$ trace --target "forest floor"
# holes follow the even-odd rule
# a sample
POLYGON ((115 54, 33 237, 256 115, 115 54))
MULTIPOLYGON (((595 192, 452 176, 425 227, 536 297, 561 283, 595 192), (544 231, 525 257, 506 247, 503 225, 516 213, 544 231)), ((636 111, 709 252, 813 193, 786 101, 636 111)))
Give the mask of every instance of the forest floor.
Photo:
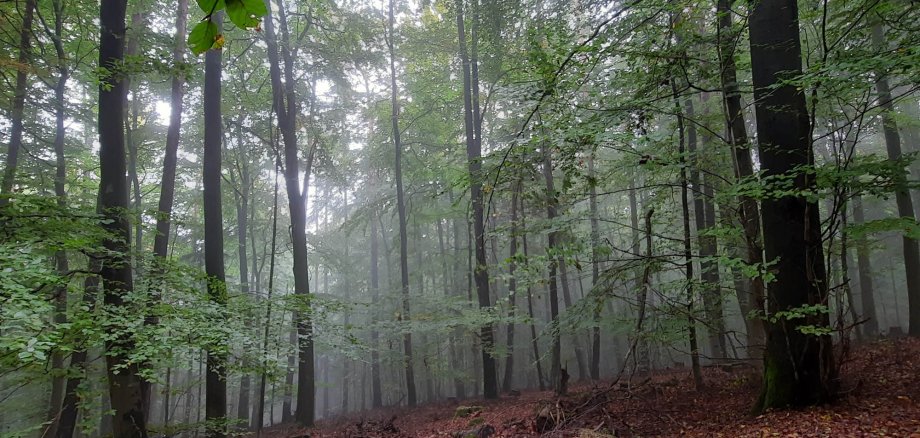
POLYGON ((263 435, 268 438, 399 437, 577 437, 581 438, 665 436, 716 437, 901 437, 920 438, 920 339, 899 339, 854 348, 841 363, 841 395, 835 403, 801 410, 769 412, 758 416, 750 415, 751 407, 758 394, 760 378, 754 367, 704 367, 705 389, 695 392, 689 369, 658 371, 649 379, 631 386, 612 381, 574 384, 566 397, 557 397, 550 391, 526 391, 517 396, 504 395, 498 400, 466 400, 452 404, 447 402, 408 409, 382 409, 319 423, 318 427, 310 430, 276 426, 263 435))

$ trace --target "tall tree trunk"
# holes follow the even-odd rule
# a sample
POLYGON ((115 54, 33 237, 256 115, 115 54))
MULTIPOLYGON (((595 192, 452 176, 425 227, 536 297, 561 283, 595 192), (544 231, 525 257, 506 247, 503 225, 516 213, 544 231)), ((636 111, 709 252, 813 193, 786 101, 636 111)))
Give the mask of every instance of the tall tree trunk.
MULTIPOLYGON (((125 213, 128 206, 128 191, 126 173, 124 128, 123 124, 125 85, 123 79, 114 74, 100 79, 99 88, 98 118, 100 173, 98 211, 106 220, 103 224, 104 229, 113 235, 103 243, 107 252, 102 258, 101 276, 104 292, 104 301, 107 306, 126 307, 125 297, 133 292, 133 283, 129 252, 130 242, 130 222, 125 213)), ((147 438, 144 397, 137 362, 128 362, 124 352, 133 350, 134 342, 128 328, 117 326, 109 327, 112 338, 106 342, 110 402, 114 409, 113 428, 115 436, 122 438, 147 438)), ((126 0, 102 0, 100 6, 100 30, 99 67, 115 70, 124 60, 124 48, 126 0)))
MULTIPOLYGON (((813 190, 814 180, 808 173, 800 171, 799 166, 813 166, 814 161, 810 135, 810 123, 804 95, 794 84, 783 81, 801 74, 801 52, 797 4, 792 0, 765 0, 751 4, 750 25, 750 44, 758 140, 764 177, 784 176, 793 178, 794 190, 813 190)), ((763 199, 763 226, 766 261, 776 261, 774 279, 768 290, 769 315, 796 310, 805 306, 826 305, 827 290, 818 205, 801 194, 763 199)), ((763 409, 821 403, 829 398, 834 377, 831 337, 803 334, 798 328, 800 324, 828 327, 828 314, 819 312, 814 316, 793 320, 781 318, 766 323, 767 343, 764 353, 764 384, 757 408, 763 409)))
MULTIPOLYGON (((378 218, 375 209, 372 209, 372 217, 369 219, 370 223, 370 257, 371 261, 370 274, 370 287, 372 302, 376 310, 378 308, 379 296, 379 269, 378 264, 379 254, 378 231, 378 218)), ((379 334, 374 328, 371 333, 371 372, 372 408, 378 408, 382 407, 382 398, 379 351, 380 347, 379 338, 379 334)))
MULTIPOLYGON (((752 178, 754 174, 748 137, 737 79, 734 48, 736 39, 733 38, 731 0, 717 0, 717 44, 720 61, 720 75, 725 119, 733 153, 733 166, 736 179, 741 180, 752 178)), ((765 305, 765 284, 761 275, 750 279, 750 292, 738 290, 739 303, 744 302, 755 313, 744 315, 747 334, 747 349, 749 357, 762 358, 765 339, 764 327, 761 319, 764 315, 765 305)), ((746 240, 747 254, 746 261, 749 265, 760 266, 763 262, 760 209, 755 199, 746 195, 738 195, 741 204, 740 219, 746 240)))
MULTIPOLYGON (((527 302, 528 316, 531 321, 529 325, 531 338, 531 344, 537 375, 539 389, 542 391, 546 389, 544 375, 539 347, 534 315, 532 287, 528 284, 527 291, 527 302)), ((521 216, 522 246, 525 268, 528 263, 529 257, 526 220, 526 213, 524 197, 520 196, 520 202, 521 216)))
MULTIPOLYGON (((473 236, 475 243, 475 265, 473 273, 480 309, 485 309, 491 306, 488 271, 486 258, 484 229, 481 163, 481 139, 475 134, 482 131, 479 125, 478 92, 478 80, 474 82, 471 74, 479 75, 476 63, 471 63, 467 55, 466 38, 464 27, 463 0, 456 0, 459 49, 462 69, 464 97, 464 120, 473 222, 473 236)), ((498 398, 498 386, 495 360, 491 353, 494 341, 492 324, 485 324, 480 329, 480 334, 483 380, 483 396, 488 399, 498 398)), ((474 23, 479 19, 474 12, 474 23)), ((474 45, 476 39, 473 34, 474 45)))
POLYGON ((10 117, 10 140, 8 145, 5 170, 0 185, 0 208, 8 203, 8 197, 11 193, 18 164, 19 151, 22 146, 23 124, 23 116, 28 83, 28 70, 32 68, 31 50, 32 24, 37 0, 21 0, 16 3, 23 6, 19 42, 18 67, 10 117))
MULTIPOLYGON (((511 202, 511 223, 509 251, 509 262, 508 273, 509 277, 508 296, 508 301, 509 309, 508 316, 510 321, 514 319, 516 308, 517 283, 515 273, 517 264, 516 260, 518 249, 518 243, 517 236, 519 231, 518 226, 518 201, 520 197, 522 183, 519 179, 514 185, 511 202)), ((506 344, 507 354, 505 365, 502 391, 508 392, 512 389, 514 372, 514 337, 515 327, 513 322, 509 322, 506 330, 506 344)))
MULTIPOLYGON (((551 365, 550 372, 550 381, 556 393, 563 395, 566 391, 567 374, 564 377, 561 365, 561 354, 559 318, 559 300, 557 286, 557 258, 554 253, 557 249, 558 233, 551 228, 548 237, 546 250, 549 260, 549 275, 548 280, 550 320, 552 335, 551 365)), ((552 160, 550 148, 544 142, 542 146, 543 162, 543 171, 546 188, 546 201, 547 219, 550 223, 556 218, 558 202, 554 185, 552 160)))
MULTIPOLYGON (((596 154, 596 149, 593 149, 588 157, 589 193, 589 208, 591 232, 590 233, 591 244, 592 272, 592 288, 597 287, 599 280, 600 258, 600 242, 599 219, 597 200, 596 154)), ((590 368, 591 378, 597 381, 600 377, 600 351, 601 347, 600 336, 600 317, 602 304, 597 297, 598 301, 594 306, 592 337, 592 355, 590 368)))
MULTIPOLYGON (((278 175, 280 166, 276 165, 275 169, 272 216, 272 226, 271 249, 269 267, 268 289, 266 299, 267 305, 262 350, 264 357, 268 357, 272 308, 272 297, 274 285, 274 277, 277 235, 278 186, 278 175)), ((260 378, 259 395, 259 408, 256 414, 256 420, 255 429, 257 438, 261 438, 262 430, 264 426, 265 398, 267 379, 267 373, 263 371, 260 378)), ((273 408, 274 402, 273 397, 271 401, 273 408)))
MULTIPOLYGON (((641 322, 645 317, 650 278, 641 278, 637 276, 635 283, 638 307, 638 319, 635 345, 636 369, 641 374, 649 372, 651 368, 651 363, 648 343, 641 331, 641 322)), ((630 207, 631 238, 632 242, 631 252, 633 257, 641 257, 638 212, 638 202, 636 194, 636 188, 635 175, 629 181, 628 199, 630 207)), ((649 217, 646 226, 646 237, 648 245, 645 264, 647 270, 652 257, 651 226, 649 217)))
POLYGON ((696 317, 694 309, 694 281, 690 221, 688 188, 687 163, 685 146, 686 142, 683 110, 680 104, 680 99, 676 83, 672 79, 671 83, 675 109, 677 116, 677 127, 679 138, 678 149, 680 160, 681 204, 683 228, 683 247, 685 262, 686 300, 686 309, 688 321, 687 327, 689 340, 692 371, 696 390, 702 390, 703 382, 700 366, 698 340, 696 328, 696 317))
MULTIPOLYGON (((707 189, 704 179, 701 175, 702 162, 699 155, 697 128, 692 122, 686 129, 687 161, 689 165, 689 183, 693 189, 690 193, 693 200, 694 210, 694 222, 696 226, 699 251, 699 261, 703 303, 706 317, 706 323, 711 357, 715 360, 721 360, 727 356, 726 349, 722 303, 719 281, 718 263, 713 260, 716 254, 717 243, 714 236, 705 234, 714 224, 710 225, 710 215, 714 215, 711 196, 712 191, 711 187, 707 189)), ((692 98, 684 97, 684 110, 688 119, 694 119, 695 111, 692 98)))
MULTIPOLYGON (((911 336, 920 337, 920 247, 917 240, 904 233, 902 237, 902 241, 908 299, 909 319, 909 325, 908 332, 911 336)), ((876 72, 877 79, 875 84, 880 107, 884 110, 881 115, 887 153, 889 161, 896 161, 902 159, 902 144, 896 121, 893 116, 894 112, 890 87, 886 76, 881 72, 876 72)), ((902 167, 895 175, 896 190, 895 194, 898 214, 902 218, 915 219, 912 201, 907 183, 907 171, 902 167)), ((885 44, 883 28, 881 22, 875 22, 872 27, 872 45, 877 50, 885 50, 885 44)))
MULTIPOLYGON (((54 150, 56 165, 54 188, 58 207, 66 210, 67 204, 65 186, 66 182, 65 135, 66 100, 65 94, 70 72, 67 61, 67 56, 63 44, 63 7, 62 0, 53 0, 52 5, 54 13, 54 30, 46 29, 54 44, 58 65, 58 77, 54 88, 55 124, 54 150)), ((52 356, 52 384, 49 409, 47 419, 51 422, 45 434, 48 438, 57 436, 57 430, 65 392, 65 378, 62 372, 64 368, 64 355, 62 351, 53 351, 52 356)), ((59 325, 66 323, 68 284, 54 288, 55 315, 54 322, 59 325)), ((55 253, 56 270, 61 275, 66 275, 69 271, 69 264, 66 251, 60 250, 55 253)))
MULTIPOLYGON (((879 332, 879 326, 877 314, 875 307, 875 302, 873 281, 872 277, 873 273, 869 249, 866 242, 856 242, 857 262, 857 271, 859 282, 860 300, 862 308, 861 317, 867 320, 861 327, 863 337, 867 339, 873 339, 877 337, 879 332)), ((855 194, 852 199, 853 217, 854 225, 858 226, 865 223, 864 211, 861 196, 855 194)))
MULTIPOLYGON (((135 269, 139 268, 143 234, 142 205, 142 196, 138 171, 139 129, 140 107, 139 90, 132 74, 126 74, 125 85, 131 96, 130 107, 128 103, 126 94, 126 110, 124 114, 126 118, 125 131, 128 156, 128 168, 129 190, 134 218, 135 269)), ((131 15, 131 24, 128 30, 127 35, 125 56, 130 59, 138 56, 140 43, 140 35, 145 24, 145 14, 141 12, 136 12, 131 15)), ((146 403, 150 404, 150 385, 146 383, 143 386, 146 403)))
MULTIPOLYGON (((402 300, 402 311, 398 317, 399 322, 410 321, 410 304, 408 258, 408 247, 406 221, 406 211, 403 186, 402 169, 402 146, 400 142, 398 89, 397 88, 395 62, 394 0, 389 0, 388 40, 391 94, 391 119, 392 135, 395 152, 395 173, 398 217, 399 218, 400 262, 402 300)), ((411 407, 416 405, 416 390, 415 386, 411 331, 407 329, 403 335, 404 361, 404 367, 407 395, 407 403, 411 407)))
MULTIPOLYGON (((460 219, 455 217, 452 222, 454 249, 453 253, 454 257, 453 270, 451 279, 452 283, 452 290, 456 296, 462 296, 462 290, 463 278, 465 273, 461 266, 462 259, 461 234, 460 219)), ((463 330, 457 327, 452 334, 453 358, 453 362, 457 364, 457 368, 462 368, 463 364, 463 354, 460 347, 463 343, 463 330)), ((458 374, 454 379, 455 396, 459 399, 466 398, 466 387, 465 380, 458 374)), ((454 197, 452 189, 448 189, 448 199, 450 204, 454 205, 454 197)))
MULTIPOLYGON (((204 113, 204 148, 202 161, 203 165, 204 248, 205 258, 205 270, 208 276, 207 287, 210 300, 222 307, 227 304, 227 293, 225 280, 221 180, 222 131, 221 104, 221 90, 222 50, 216 49, 207 51, 205 58, 205 71, 203 101, 204 113)), ((226 426, 220 422, 226 420, 227 400, 227 387, 225 369, 226 356, 222 345, 211 345, 207 352, 206 389, 206 420, 211 424, 206 433, 207 437, 222 438, 226 435, 226 426), (212 422, 219 422, 216 426, 212 422)), ((223 13, 218 11, 211 19, 220 29, 223 13)))
MULTIPOLYGON (((66 382, 55 438, 72 438, 76 427, 80 404, 78 390, 87 372, 87 351, 85 346, 72 352, 69 367, 71 375, 66 382)), ((96 305, 99 292, 99 278, 95 276, 88 276, 84 281, 84 289, 81 301, 91 313, 96 305)), ((89 269, 91 271, 98 271, 101 266, 97 260, 91 259, 89 269)))
MULTIPOLYGON (((302 299, 306 307, 310 293, 307 257, 305 195, 300 193, 299 174, 299 165, 296 122, 298 111, 294 85, 293 63, 291 58, 287 24, 283 0, 277 0, 280 28, 283 39, 280 49, 277 42, 271 11, 271 2, 265 1, 268 12, 264 21, 273 97, 273 107, 277 117, 283 140, 284 168, 285 183, 290 211, 294 285, 296 295, 302 299), (284 59, 284 83, 281 78, 281 63, 279 59, 279 48, 284 59)), ((297 408, 295 416, 297 422, 306 427, 313 426, 315 413, 315 380, 314 347, 312 338, 313 326, 309 312, 299 312, 294 313, 299 353, 298 364, 297 408)), ((305 178, 309 178, 310 167, 305 170, 305 178)))
MULTIPOLYGON (((240 287, 240 293, 245 297, 250 295, 247 244, 248 217, 249 205, 250 182, 248 157, 242 139, 241 132, 238 132, 237 143, 239 150, 240 187, 237 196, 237 241, 240 287)), ((250 366, 248 358, 244 352, 243 366, 244 370, 240 382, 240 388, 237 409, 237 420, 240 420, 240 427, 245 429, 250 421, 249 411, 250 407, 250 375, 245 371, 250 366)), ((247 316, 247 326, 251 326, 251 316, 247 316)))

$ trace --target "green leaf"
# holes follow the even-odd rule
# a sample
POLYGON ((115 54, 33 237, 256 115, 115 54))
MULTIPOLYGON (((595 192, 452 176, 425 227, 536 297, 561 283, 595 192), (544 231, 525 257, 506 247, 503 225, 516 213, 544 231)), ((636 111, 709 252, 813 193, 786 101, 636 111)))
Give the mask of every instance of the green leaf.
POLYGON ((191 31, 188 38, 188 45, 194 54, 199 55, 212 48, 218 36, 219 30, 217 25, 209 20, 208 20, 197 23, 191 31))
POLYGON ((212 13, 220 10, 225 7, 224 0, 196 0, 201 10, 207 14, 211 14, 212 13))
POLYGON ((260 23, 261 17, 267 14, 267 9, 263 0, 225 0, 226 6, 226 11, 229 18, 237 27, 244 29, 257 27, 260 23))

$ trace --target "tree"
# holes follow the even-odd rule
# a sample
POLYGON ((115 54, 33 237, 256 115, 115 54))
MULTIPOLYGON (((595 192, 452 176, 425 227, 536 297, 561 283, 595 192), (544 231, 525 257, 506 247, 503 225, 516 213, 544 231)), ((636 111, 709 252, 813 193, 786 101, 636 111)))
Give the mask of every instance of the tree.
POLYGON ((11 194, 17 169, 19 152, 22 147, 23 125, 23 115, 28 83, 28 73, 32 59, 32 46, 31 39, 33 30, 32 25, 37 0, 16 1, 17 6, 22 6, 22 19, 19 37, 19 46, 18 63, 11 115, 10 139, 8 145, 5 170, 0 185, 0 207, 9 202, 7 197, 11 194))
MULTIPOLYGON (((266 0, 267 18, 265 22, 265 38, 268 48, 273 105, 283 141, 284 173, 289 209, 293 250, 293 269, 295 294, 301 298, 301 305, 294 315, 294 323, 296 327, 299 353, 298 360, 298 376, 296 421, 305 426, 312 426, 314 421, 315 399, 313 329, 310 311, 310 290, 308 274, 306 228, 305 190, 301 194, 297 137, 298 106, 294 86, 294 78, 286 18, 283 1, 277 2, 282 43, 280 49, 277 42, 270 5, 266 0), (279 60, 279 50, 284 59, 284 81, 282 82, 281 64, 279 60)), ((309 178, 310 168, 307 167, 305 177, 305 185, 309 178)))
MULTIPOLYGON (((104 219, 103 228, 112 235, 103 243, 108 254, 102 255, 101 274, 105 305, 115 308, 128 306, 124 298, 134 290, 129 252, 130 244, 130 223, 127 216, 128 196, 126 173, 124 126, 124 95, 126 90, 123 78, 116 72, 124 59, 126 0, 103 0, 100 5, 100 30, 99 67, 106 72, 99 85, 98 119, 100 172, 98 211, 104 219)), ((142 384, 137 363, 128 361, 127 356, 134 346, 131 332, 121 324, 114 323, 109 329, 114 334, 106 346, 106 356, 111 404, 114 410, 113 429, 115 436, 122 438, 134 437, 146 438, 147 434, 142 384)))
MULTIPOLYGON (((410 321, 409 279, 408 256, 408 243, 406 217, 406 210, 403 186, 402 161, 402 146, 400 141, 399 118, 399 104, 396 77, 395 54, 394 11, 394 0, 390 0, 388 10, 388 38, 387 42, 390 58, 389 62, 391 95, 391 119, 392 135, 395 152, 395 175, 400 246, 400 275, 402 295, 402 311, 399 315, 399 321, 410 321)), ((405 363, 404 367, 407 391, 407 402, 410 407, 416 405, 416 392, 412 348, 412 340, 411 331, 407 330, 403 337, 404 359, 405 363)))
POLYGON ((826 306, 827 289, 818 205, 803 194, 815 185, 814 178, 806 169, 814 164, 809 117, 803 92, 787 80, 801 74, 802 68, 797 3, 789 0, 766 0, 752 4, 750 19, 750 44, 759 149, 766 184, 775 184, 785 178, 791 178, 795 191, 762 199, 763 226, 766 260, 774 262, 775 279, 768 287, 768 310, 763 387, 757 410, 816 404, 828 400, 833 394, 834 370, 830 337, 823 331, 828 325, 826 306))
MULTIPOLYGON (((464 27, 463 0, 456 0, 459 47, 463 81, 464 117, 468 168, 470 180, 470 200, 472 208, 473 236, 475 243, 475 264, 473 274, 480 309, 491 307, 490 299, 488 270, 485 249, 485 231, 484 227, 482 186, 483 182, 481 156, 481 139, 475 134, 482 131, 478 128, 479 120, 478 97, 478 84, 474 85, 474 77, 478 77, 476 62, 471 62, 467 54, 466 37, 464 27)), ((491 352, 494 342, 492 324, 484 324, 480 329, 480 340, 482 347, 482 357, 484 396, 489 399, 498 397, 498 387, 495 360, 491 352)), ((479 15, 474 12, 474 28, 479 15)), ((475 46, 476 36, 474 31, 472 37, 475 46)))
MULTIPOLYGON (((221 88, 222 52, 220 48, 209 50, 205 55, 204 111, 203 186, 205 266, 209 299, 220 308, 226 306, 227 298, 225 279, 221 182, 221 159, 223 143, 221 109, 221 88)), ((206 419, 209 423, 207 433, 208 437, 223 438, 226 434, 226 426, 222 422, 226 419, 227 399, 227 386, 225 369, 226 355, 226 344, 221 340, 210 346, 207 353, 206 388, 206 419)), ((223 16, 222 11, 218 11, 212 19, 220 32, 223 16)))

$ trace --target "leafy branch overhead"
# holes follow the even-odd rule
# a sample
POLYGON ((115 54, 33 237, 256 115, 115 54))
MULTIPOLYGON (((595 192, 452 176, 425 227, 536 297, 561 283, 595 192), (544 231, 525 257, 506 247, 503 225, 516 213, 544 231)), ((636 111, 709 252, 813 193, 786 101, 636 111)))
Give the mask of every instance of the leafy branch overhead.
POLYGON ((242 29, 253 29, 260 31, 261 18, 268 13, 265 2, 261 0, 197 0, 199 7, 206 15, 200 22, 193 27, 188 37, 188 45, 194 54, 199 55, 211 49, 219 49, 223 47, 224 39, 217 24, 213 20, 215 13, 225 9, 227 16, 234 25, 242 29))

